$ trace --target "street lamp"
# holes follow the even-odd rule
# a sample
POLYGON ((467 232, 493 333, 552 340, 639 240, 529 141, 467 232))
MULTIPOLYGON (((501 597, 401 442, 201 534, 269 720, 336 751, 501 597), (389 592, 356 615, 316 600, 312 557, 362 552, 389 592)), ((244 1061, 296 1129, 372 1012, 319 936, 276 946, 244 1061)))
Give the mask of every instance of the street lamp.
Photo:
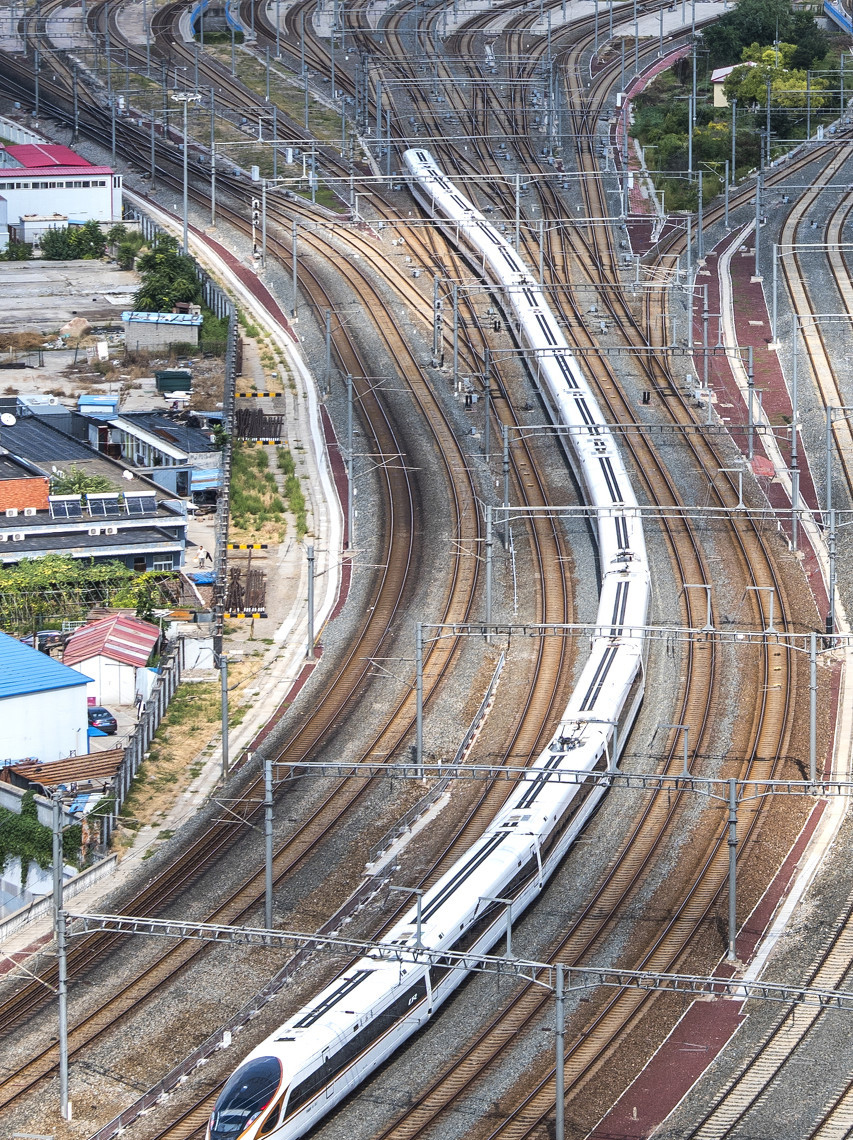
POLYGON ((173 92, 170 96, 172 100, 183 104, 183 207, 182 211, 183 231, 182 251, 184 255, 188 255, 188 155, 187 132, 187 110, 189 102, 199 102, 202 94, 195 92, 173 92))

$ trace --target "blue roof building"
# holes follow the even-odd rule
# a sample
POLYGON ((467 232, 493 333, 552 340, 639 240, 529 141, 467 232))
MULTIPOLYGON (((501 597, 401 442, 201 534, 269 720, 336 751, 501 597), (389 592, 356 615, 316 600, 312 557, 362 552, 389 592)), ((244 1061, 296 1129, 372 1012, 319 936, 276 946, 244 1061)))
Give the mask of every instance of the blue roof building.
POLYGON ((0 632, 0 723, 4 724, 0 740, 0 766, 29 758, 46 762, 88 753, 87 685, 93 682, 91 678, 26 645, 5 633, 0 632))

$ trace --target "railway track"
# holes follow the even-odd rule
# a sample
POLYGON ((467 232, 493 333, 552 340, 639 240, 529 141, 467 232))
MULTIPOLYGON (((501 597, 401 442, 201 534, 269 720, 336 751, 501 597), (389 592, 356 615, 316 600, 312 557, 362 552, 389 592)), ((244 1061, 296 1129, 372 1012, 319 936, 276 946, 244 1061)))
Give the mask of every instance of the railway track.
MULTIPOLYGON (((756 738, 762 746, 757 751, 772 753, 772 744, 774 737, 780 737, 784 717, 777 702, 774 702, 775 713, 771 710, 766 710, 767 718, 756 738)), ((568 264, 570 257, 574 264, 581 264, 585 255, 584 243, 579 243, 573 247, 565 249, 556 248, 549 254, 549 261, 552 266, 552 275, 559 263, 568 264)), ((597 250, 594 254, 596 260, 592 263, 600 274, 614 269, 613 263, 612 250, 597 250)), ((538 1091, 535 1109, 532 1101, 526 1110, 528 1119, 542 1108, 544 1103, 546 1115, 548 1094, 547 1083, 538 1091)), ((704 464, 704 470, 710 470, 712 462, 718 462, 718 457, 707 447, 698 461, 704 464)), ((614 387, 614 377, 604 372, 599 379, 603 391, 606 387, 614 387)), ((627 418, 633 414, 629 401, 622 397, 621 415, 627 418)), ((694 689, 694 697, 704 686, 706 694, 710 693, 711 685, 699 680, 694 689)), ((671 383, 660 368, 656 373, 658 386, 671 383)), ((628 306, 622 307, 618 300, 614 306, 614 313, 624 317, 628 306)), ((700 561, 696 559, 693 563, 694 572, 702 573, 703 568, 700 561)), ((638 455, 636 461, 641 468, 647 456, 643 453, 638 455)), ((680 536, 674 544, 677 548, 685 549, 680 536)), ((700 672, 698 662, 695 669, 690 669, 691 678, 700 672)), ((619 407, 612 407, 615 416, 619 416, 619 407)), ((586 251, 587 256, 593 251, 587 246, 586 251)), ((687 416, 684 421, 685 425, 691 422, 687 416)), ((695 723, 696 714, 692 713, 693 719, 690 723, 695 723)), ((701 699, 697 699, 697 705, 701 707, 701 699)), ((540 1122, 545 1118, 541 1115, 537 1118, 540 1122)), ((706 581, 706 577, 693 580, 706 581)), ((744 546, 748 543, 744 538, 744 546)), ((713 664, 709 671, 713 672, 713 664)), ((682 581, 687 580, 682 576, 682 581)), ((733 490, 729 487, 729 493, 733 490)))
MULTIPOLYGON (((482 1074, 484 1039, 480 1039, 459 1067, 454 1067, 451 1076, 430 1089, 403 1122, 398 1121, 385 1135, 415 1135, 440 1111, 457 1101, 460 1094, 470 1086, 472 1081, 482 1074)), ((774 754, 784 741, 787 695, 784 701, 770 702, 771 708, 764 707, 764 716, 760 718, 754 743, 756 754, 769 756, 769 763, 756 764, 754 770, 764 774, 772 770, 774 754)), ((496 1057, 520 1026, 516 1010, 515 1020, 499 1018, 487 1032, 492 1034, 492 1039, 485 1048, 490 1058, 496 1057)), ((533 1116, 532 1128, 540 1126, 550 1110, 547 1082, 525 1107, 526 1117, 533 1116)), ((717 863, 715 871, 696 893, 700 904, 714 898, 722 881, 719 846, 715 846, 711 862, 717 863)), ((500 1133, 519 1135, 531 1125, 529 1118, 520 1126, 516 1120, 500 1133)), ((765 551, 765 563, 770 564, 769 552, 765 551)), ((612 251, 607 251, 608 259, 613 262, 612 251)), ((697 897, 693 896, 692 905, 697 906, 697 897)), ((534 1007, 541 1006, 541 1001, 533 1003, 534 1007)), ((573 1074, 579 1081, 581 1073, 573 1074)))
MULTIPOLYGON (((804 320, 799 328, 809 363, 823 406, 844 407, 848 402, 841 389, 820 320, 804 320)), ((843 148, 822 170, 819 183, 802 193, 786 216, 779 243, 782 247, 793 245, 809 211, 813 209, 822 192, 850 161, 843 148)), ((844 309, 853 317, 853 290, 843 255, 839 249, 831 246, 841 244, 841 232, 850 209, 849 203, 844 199, 832 212, 826 235, 827 257, 831 275, 844 309)), ((811 314, 816 311, 811 293, 806 283, 801 253, 795 251, 792 257, 781 257, 783 275, 794 314, 811 314)), ((853 431, 848 418, 833 418, 831 428, 848 493, 853 493, 853 431)))
MULTIPOLYGON (((117 1000, 120 1004, 123 996, 125 999, 125 1005, 128 1005, 128 995, 134 1003, 138 1003, 139 999, 139 986, 135 988, 127 991, 125 995, 121 995, 117 1000)), ((342 362, 349 365, 348 370, 356 373, 365 371, 364 366, 356 367, 360 362, 354 360, 346 361, 342 362)), ((91 1034, 99 1030, 103 1029, 104 1023, 103 1017, 99 1023, 94 1022, 90 1023, 89 1036, 91 1040, 91 1034)), ((316 742, 316 735, 309 726, 307 729, 307 742, 309 746, 316 742)), ((164 963, 161 973, 163 977, 174 968, 174 959, 173 957, 170 964, 164 963)), ((553 615, 555 620, 565 620, 566 616, 565 612, 557 613, 555 611, 553 615)), ((386 336, 389 328, 393 328, 393 321, 389 316, 386 327, 386 336)), ((565 605, 565 583, 563 582, 561 590, 563 597, 563 605, 565 605)), ((86 1036, 87 1030, 83 1029, 78 1035, 78 1040, 77 1044, 79 1044, 79 1038, 86 1036)), ((398 567, 403 568, 407 563, 404 561, 398 561, 398 567)), ((555 557, 554 562, 559 566, 560 559, 555 557)), ((550 610, 546 607, 546 612, 550 617, 550 610)), ((395 559, 388 559, 390 564, 395 559)), ((454 485, 458 480, 453 478, 454 485)), ((250 901, 249 906, 254 905, 250 901)), ((253 900, 256 904, 257 899, 253 900)), ((138 909, 134 906, 134 910, 138 909)))

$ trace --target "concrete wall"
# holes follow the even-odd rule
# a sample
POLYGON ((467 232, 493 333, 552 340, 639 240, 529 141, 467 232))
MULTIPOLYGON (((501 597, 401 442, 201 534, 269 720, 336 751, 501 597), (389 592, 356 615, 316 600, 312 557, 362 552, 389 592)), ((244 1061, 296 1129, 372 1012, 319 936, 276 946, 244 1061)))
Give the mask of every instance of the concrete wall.
POLYGON ((42 143, 46 140, 41 135, 22 126, 13 120, 0 115, 0 135, 10 143, 14 144, 35 143, 42 143))
MULTIPOLYGON (((19 815, 21 808, 21 802, 26 794, 26 790, 0 780, 0 806, 19 815)), ((49 800, 37 793, 35 799, 38 819, 41 825, 52 827, 52 806, 49 800)))
POLYGON ((126 344, 129 351, 144 350, 157 350, 164 349, 173 344, 181 343, 197 345, 199 340, 199 326, 186 325, 160 324, 152 322, 129 322, 125 322, 126 344))
POLYGON ((83 755, 88 752, 86 686, 76 685, 71 687, 9 697, 0 699, 0 723, 4 727, 0 736, 0 763, 7 759, 15 761, 30 757, 46 762, 67 758, 71 755, 83 755))

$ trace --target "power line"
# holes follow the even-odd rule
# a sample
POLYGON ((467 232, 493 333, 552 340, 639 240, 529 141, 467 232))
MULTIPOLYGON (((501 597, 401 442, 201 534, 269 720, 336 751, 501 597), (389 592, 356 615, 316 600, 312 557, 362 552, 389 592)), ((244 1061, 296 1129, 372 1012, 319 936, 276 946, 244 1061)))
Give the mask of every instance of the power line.
POLYGON ((794 985, 725 977, 589 966, 581 967, 502 956, 469 953, 312 933, 120 915, 67 913, 70 936, 80 936, 99 931, 114 933, 198 940, 235 945, 286 946, 292 943, 371 957, 377 961, 426 966, 514 977, 551 991, 555 990, 558 970, 564 975, 569 990, 586 990, 601 986, 682 993, 691 996, 741 1000, 751 999, 853 1012, 853 991, 794 985))

